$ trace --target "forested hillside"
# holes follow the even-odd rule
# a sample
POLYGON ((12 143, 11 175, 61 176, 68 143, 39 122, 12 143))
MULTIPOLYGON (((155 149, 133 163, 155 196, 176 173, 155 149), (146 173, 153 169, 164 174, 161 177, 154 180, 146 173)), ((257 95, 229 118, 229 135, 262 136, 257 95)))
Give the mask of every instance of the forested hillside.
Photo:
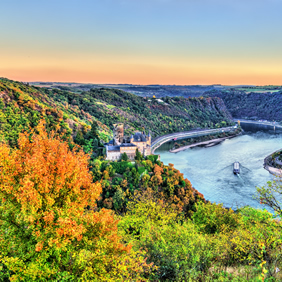
POLYGON ((93 89, 89 91, 78 94, 72 92, 44 89, 45 93, 56 101, 67 104, 74 109, 77 109, 77 113, 82 119, 85 112, 111 128, 113 123, 121 122, 125 124, 125 130, 128 135, 137 130, 141 130, 144 128, 151 131, 153 137, 167 133, 187 130, 199 127, 214 127, 222 121, 231 124, 231 117, 224 104, 221 99, 215 98, 195 98, 187 99, 180 97, 171 98, 167 97, 162 100, 156 99, 146 99, 120 90, 100 88, 102 89, 93 89))
POLYGON ((13 81, 1 78, 0 81, 0 137, 8 142, 11 146, 15 146, 20 132, 29 130, 37 126, 40 120, 44 120, 49 131, 51 130, 55 130, 66 140, 72 141, 72 137, 76 132, 75 128, 85 128, 85 132, 87 129, 87 124, 80 120, 74 115, 61 103, 57 103, 45 93, 39 89, 30 86, 26 84, 13 81))
POLYGON ((93 136, 88 135, 93 122, 101 140, 106 141, 112 136, 111 128, 114 123, 121 122, 125 124, 125 133, 130 134, 137 130, 150 130, 153 137, 171 132, 182 131, 200 127, 217 127, 223 120, 228 125, 232 123, 230 115, 221 99, 217 98, 193 98, 187 99, 179 97, 167 97, 162 100, 154 99, 146 99, 120 90, 110 89, 94 89, 80 94, 57 89, 40 88, 2 78, 0 78, 0 136, 14 146, 18 137, 19 132, 35 127, 41 119, 45 120, 49 130, 56 129, 64 138, 87 147, 93 136))
POLYGON ((254 93, 256 92, 247 93, 243 91, 231 90, 227 91, 214 90, 205 92, 205 96, 213 97, 217 97, 221 98, 224 102, 227 108, 230 112, 234 118, 243 118, 258 119, 269 120, 282 121, 282 113, 281 115, 282 107, 282 91, 273 93, 254 93))

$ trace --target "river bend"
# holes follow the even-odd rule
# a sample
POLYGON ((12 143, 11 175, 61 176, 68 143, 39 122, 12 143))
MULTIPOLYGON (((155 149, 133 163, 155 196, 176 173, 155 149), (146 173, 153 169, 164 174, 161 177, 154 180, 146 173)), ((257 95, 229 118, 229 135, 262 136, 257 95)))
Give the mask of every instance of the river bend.
POLYGON ((249 205, 255 207, 261 207, 257 201, 252 198, 256 191, 256 186, 263 185, 268 181, 273 179, 273 176, 263 168, 264 158, 271 153, 282 148, 282 132, 272 131, 269 127, 265 126, 241 125, 245 131, 243 135, 227 140, 216 146, 208 148, 194 148, 176 153, 169 153, 168 150, 173 146, 172 142, 163 145, 155 151, 155 154, 160 154, 162 160, 165 164, 172 163, 191 181, 193 185, 199 192, 203 193, 205 198, 211 202, 222 203, 227 207, 231 207, 235 209, 243 205, 249 205), (234 161, 239 161, 241 165, 241 173, 239 177, 232 173, 232 165, 234 161))

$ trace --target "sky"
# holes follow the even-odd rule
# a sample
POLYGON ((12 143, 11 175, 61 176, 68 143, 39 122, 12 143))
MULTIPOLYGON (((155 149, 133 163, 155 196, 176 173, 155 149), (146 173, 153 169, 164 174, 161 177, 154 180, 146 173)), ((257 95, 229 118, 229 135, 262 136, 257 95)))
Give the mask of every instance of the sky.
POLYGON ((197 84, 254 85, 282 85, 282 0, 47 0, 14 0, 0 1, 0 76, 20 81, 42 81, 65 82, 100 83, 167 84, 193 85, 197 84))

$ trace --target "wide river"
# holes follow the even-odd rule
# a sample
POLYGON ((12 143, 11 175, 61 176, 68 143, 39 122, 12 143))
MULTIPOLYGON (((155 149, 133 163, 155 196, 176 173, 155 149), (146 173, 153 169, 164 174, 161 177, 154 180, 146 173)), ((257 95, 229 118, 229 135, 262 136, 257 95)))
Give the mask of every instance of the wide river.
POLYGON ((273 179, 273 176, 263 168, 264 158, 271 153, 282 148, 282 131, 274 131, 271 127, 240 124, 244 130, 243 135, 227 140, 220 144, 213 147, 207 148, 198 147, 175 153, 168 152, 168 149, 172 147, 172 142, 164 144, 154 152, 161 155, 161 159, 165 164, 172 163, 184 174, 185 178, 188 178, 196 189, 203 194, 206 199, 212 202, 221 203, 226 207, 231 207, 235 209, 243 205, 248 205, 261 208, 261 206, 253 197, 256 191, 256 186, 264 185, 268 181, 273 179), (239 176, 233 174, 233 163, 238 160, 241 165, 241 172, 239 176))

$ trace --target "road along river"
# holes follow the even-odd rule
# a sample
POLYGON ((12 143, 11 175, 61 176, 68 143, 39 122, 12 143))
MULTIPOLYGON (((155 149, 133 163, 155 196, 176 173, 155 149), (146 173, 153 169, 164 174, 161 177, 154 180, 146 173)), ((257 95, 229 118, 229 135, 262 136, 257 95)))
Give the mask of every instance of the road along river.
POLYGON ((282 130, 274 131, 272 127, 258 125, 240 124, 244 130, 243 135, 230 139, 226 140, 222 143, 213 147, 205 148, 198 147, 175 153, 167 152, 173 147, 173 142, 165 143, 155 151, 155 154, 159 154, 162 160, 165 164, 172 163, 190 180, 193 185, 199 192, 203 193, 206 199, 218 203, 222 203, 227 207, 231 207, 235 209, 243 205, 249 205, 255 207, 262 207, 253 197, 256 191, 256 186, 264 185, 268 181, 273 179, 273 176, 263 168, 264 158, 268 155, 277 150, 282 148, 282 130), (239 176, 233 174, 232 168, 235 161, 239 161, 241 165, 241 172, 239 176))

